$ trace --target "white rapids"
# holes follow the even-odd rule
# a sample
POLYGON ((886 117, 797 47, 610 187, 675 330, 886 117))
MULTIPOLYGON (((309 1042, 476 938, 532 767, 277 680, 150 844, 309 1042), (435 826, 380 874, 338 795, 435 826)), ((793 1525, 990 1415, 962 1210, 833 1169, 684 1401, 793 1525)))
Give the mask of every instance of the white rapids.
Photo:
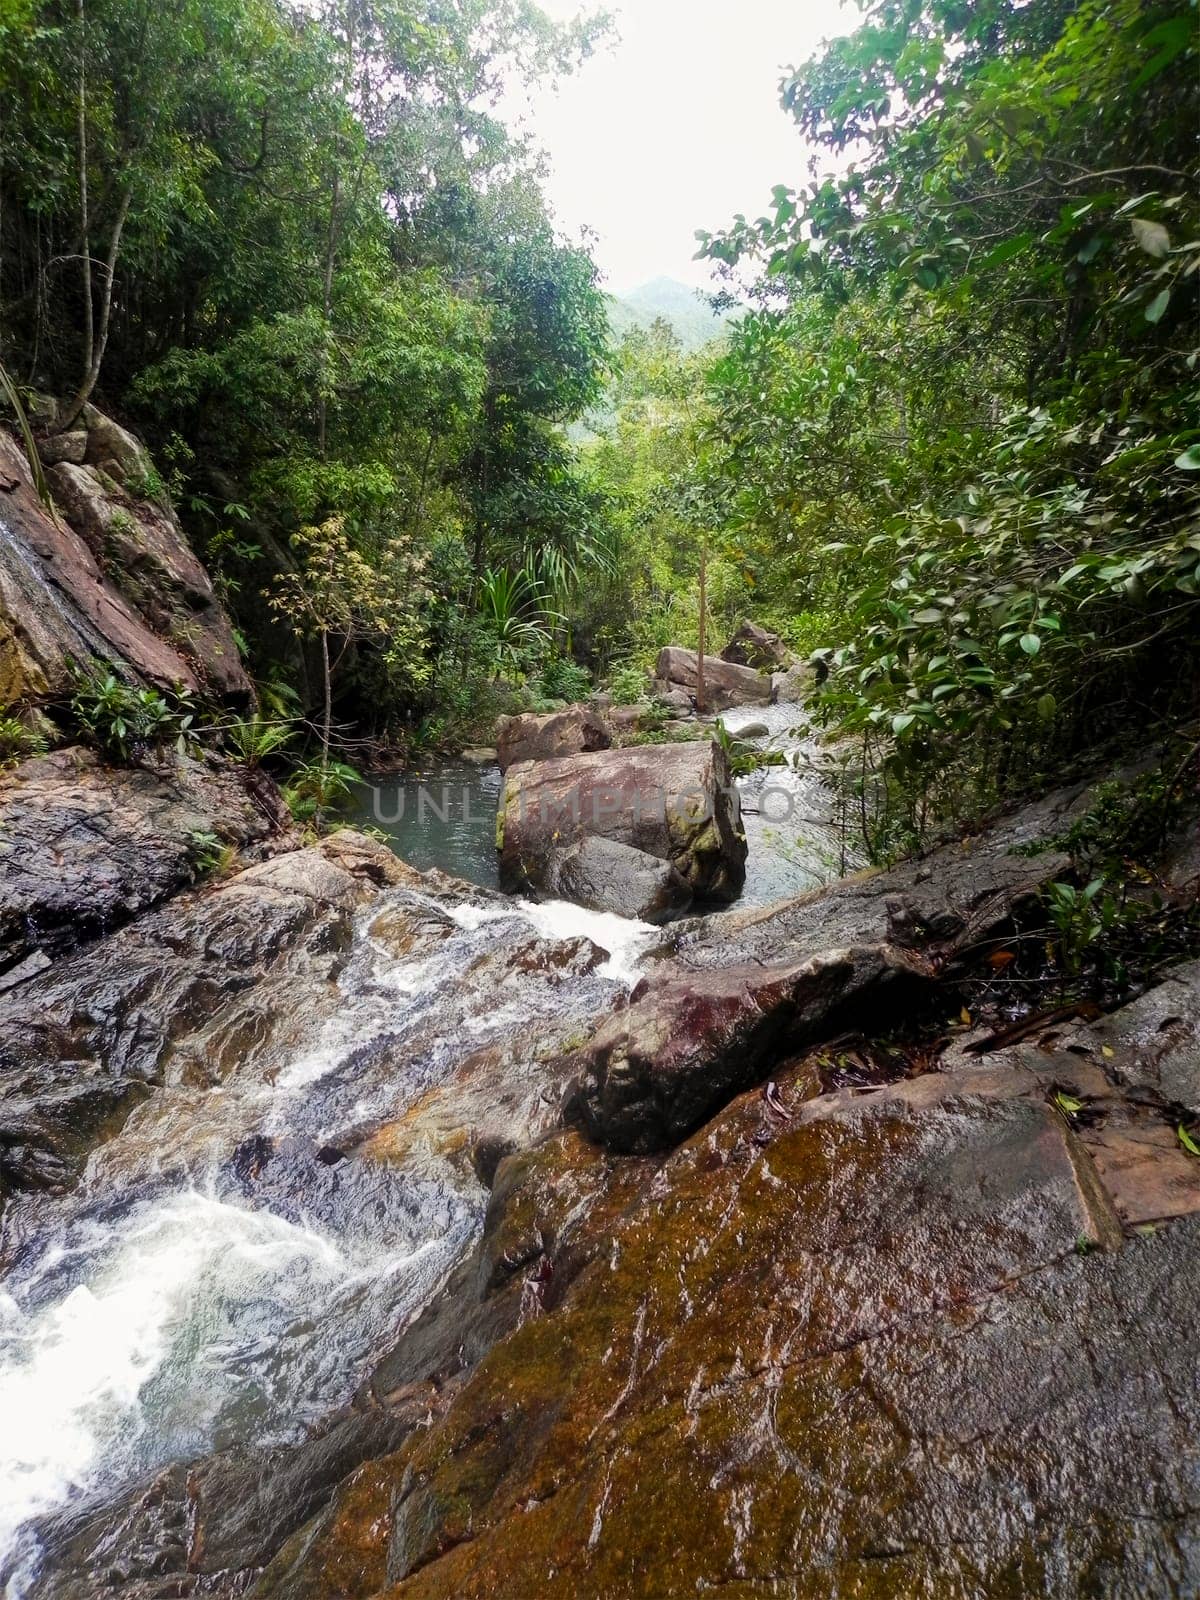
POLYGON ((398 1115, 479 1040, 560 1020, 565 991, 536 976, 472 987, 461 974, 506 944, 590 938, 608 957, 593 975, 569 980, 596 1011, 638 980, 637 963, 659 929, 563 904, 476 904, 392 892, 450 929, 435 948, 398 959, 370 937, 365 916, 338 985, 338 1004, 287 1059, 250 1065, 210 1090, 160 1089, 135 1112, 122 1132, 94 1153, 77 1194, 37 1201, 36 1225, 14 1250, 0 1288, 0 1574, 9 1600, 20 1600, 37 1574, 36 1520, 116 1495, 156 1469, 231 1445, 284 1443, 349 1399, 385 1341, 431 1298, 481 1227, 485 1195, 471 1180, 347 1159, 292 1187, 238 1181, 238 1143, 253 1134, 311 1154, 324 1140, 379 1117, 398 1115))

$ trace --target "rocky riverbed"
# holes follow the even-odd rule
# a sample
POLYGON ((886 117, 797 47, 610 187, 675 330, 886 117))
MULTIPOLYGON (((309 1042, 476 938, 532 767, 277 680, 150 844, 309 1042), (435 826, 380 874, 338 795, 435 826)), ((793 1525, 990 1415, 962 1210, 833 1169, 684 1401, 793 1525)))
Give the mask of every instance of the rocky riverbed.
MULTIPOLYGON (((1054 848, 1030 854, 1089 803, 1078 787, 915 864, 847 879, 786 901, 654 927, 557 903, 531 905, 403 864, 378 842, 347 832, 305 850, 277 832, 246 839, 265 858, 221 882, 115 902, 110 921, 44 942, 28 923, 0 1005, 0 1380, 5 1580, 12 1596, 137 1600, 184 1595, 319 1597, 695 1594, 1188 1595, 1200 1583, 1197 1299, 1190 1258, 1200 1201, 1200 1167, 1174 1130, 1200 1111, 1200 964, 1186 963, 1108 1017, 1051 1021, 1004 1048, 954 1016, 956 975, 1068 866, 1054 848), (921 1050, 877 1073, 852 1041, 888 1040, 920 1014, 934 1019, 921 1050)), ((136 829, 100 829, 81 886, 115 868, 136 829)), ((177 826, 158 793, 145 831, 177 826)))

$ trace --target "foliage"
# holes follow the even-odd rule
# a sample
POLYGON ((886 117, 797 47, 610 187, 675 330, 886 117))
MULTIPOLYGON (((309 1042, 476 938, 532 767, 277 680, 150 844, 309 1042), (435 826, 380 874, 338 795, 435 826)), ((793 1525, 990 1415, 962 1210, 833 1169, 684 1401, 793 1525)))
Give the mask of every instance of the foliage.
POLYGON ((491 676, 495 679, 505 675, 522 676, 550 650, 552 636, 550 625, 557 617, 550 609, 549 595, 537 574, 527 566, 515 572, 502 569, 483 573, 479 587, 479 609, 490 651, 491 676))
POLYGON ((248 719, 235 721, 227 725, 222 731, 223 744, 242 764, 251 769, 258 767, 267 757, 284 749, 295 737, 295 729, 289 722, 273 722, 258 713, 248 719))
POLYGON ((613 669, 607 681, 607 688, 616 704, 634 704, 646 698, 648 680, 646 672, 630 662, 613 669))
POLYGON ((782 103, 817 149, 851 158, 799 188, 777 188, 769 215, 704 241, 705 252, 728 271, 752 262, 764 270, 755 304, 710 375, 713 452, 732 486, 733 523, 768 590, 771 610, 824 614, 828 630, 814 651, 825 678, 819 713, 827 725, 864 741, 873 793, 900 805, 911 840, 1042 780, 1065 761, 1185 713, 1195 672, 1200 570, 1200 458, 1196 425, 1200 215, 1192 138, 1199 105, 1194 7, 1129 0, 990 0, 978 6, 871 0, 864 25, 784 81, 782 103))
POLYGON ((90 671, 79 667, 70 704, 71 711, 82 733, 108 754, 125 762, 148 753, 160 754, 169 746, 179 754, 187 754, 194 745, 196 710, 190 691, 180 688, 168 697, 153 689, 135 689, 111 671, 90 671))
POLYGON ((44 754, 49 747, 47 739, 40 733, 30 727, 18 717, 5 714, 0 716, 0 768, 29 757, 44 754))
POLYGON ((1076 975, 1081 971, 1085 954, 1117 921, 1117 905, 1111 894, 1103 895, 1105 880, 1097 877, 1080 889, 1067 882, 1056 882, 1049 885, 1045 895, 1046 906, 1057 935, 1057 948, 1060 961, 1068 973, 1076 975))
POLYGON ((581 701, 590 695, 593 687, 590 673, 584 668, 567 658, 555 656, 542 667, 539 679, 539 686, 544 697, 570 703, 581 701))
POLYGON ((319 827, 325 812, 344 810, 353 799, 355 786, 363 782, 361 774, 353 767, 343 762, 318 760, 303 763, 294 769, 283 789, 284 798, 296 821, 313 822, 319 827))
POLYGON ((572 72, 606 31, 603 18, 559 27, 525 0, 399 0, 362 4, 357 0, 182 0, 166 9, 150 0, 24 0, 0 25, 0 350, 9 369, 54 394, 97 394, 146 434, 162 467, 127 486, 134 495, 172 499, 213 572, 253 671, 285 677, 311 712, 333 695, 339 715, 381 735, 419 723, 449 686, 490 674, 477 608, 484 572, 535 570, 557 609, 603 549, 602 515, 575 465, 564 428, 595 400, 606 347, 604 303, 588 251, 557 236, 539 185, 539 153, 498 119, 497 104, 521 85, 572 72), (320 658, 321 636, 347 638, 301 612, 296 581, 312 589, 312 529, 341 529, 341 573, 381 571, 404 627, 390 648, 363 610, 332 686, 320 658))
POLYGON ((188 852, 193 872, 199 877, 221 875, 229 870, 236 858, 236 846, 222 839, 210 830, 194 830, 188 836, 188 852))
POLYGON ((718 717, 713 732, 713 737, 727 758, 733 777, 741 777, 766 767, 783 765, 787 761, 784 753, 778 750, 764 749, 740 739, 727 728, 723 720, 718 717))

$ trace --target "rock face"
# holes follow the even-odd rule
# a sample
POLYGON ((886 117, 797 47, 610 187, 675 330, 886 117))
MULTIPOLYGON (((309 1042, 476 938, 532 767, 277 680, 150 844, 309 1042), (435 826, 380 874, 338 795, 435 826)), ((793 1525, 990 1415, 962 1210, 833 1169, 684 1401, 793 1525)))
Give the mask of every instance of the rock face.
POLYGON ((791 661, 791 653, 780 637, 749 620, 743 620, 721 653, 721 660, 750 667, 758 671, 767 673, 786 670, 791 661))
POLYGON ((589 707, 576 705, 548 715, 523 714, 499 719, 496 735, 499 766, 503 771, 520 762, 539 761, 609 748, 612 742, 609 730, 601 716, 589 707))
POLYGON ((696 898, 717 901, 734 899, 745 879, 746 842, 740 828, 740 805, 726 759, 717 744, 682 744, 604 751, 514 766, 507 773, 498 824, 501 881, 507 888, 549 892, 550 879, 560 869, 556 856, 589 836, 612 840, 671 865, 696 898))
POLYGON ((160 773, 141 768, 109 768, 92 752, 71 747, 25 763, 0 778, 0 973, 37 950, 54 956, 82 940, 114 928, 196 880, 202 871, 206 835, 240 848, 264 840, 283 825, 286 813, 274 784, 262 773, 243 779, 230 769, 211 768, 188 758, 173 759, 160 773))
MULTIPOLYGON (((746 704, 763 705, 770 704, 772 697, 771 679, 751 668, 738 665, 714 656, 706 656, 704 661, 706 710, 719 711, 746 704)), ((696 652, 676 646, 667 646, 660 653, 656 668, 656 678, 672 687, 686 689, 694 701, 698 681, 698 657, 696 652)))
POLYGON ((327 1510, 287 1545, 250 1593, 259 1596, 388 1596, 388 1600, 483 1600, 494 1595, 891 1594, 943 1596, 1190 1596, 1200 1582, 1200 1545, 1193 1522, 1200 1468, 1190 1426, 1200 1395, 1200 1300, 1189 1264, 1200 1241, 1200 1216, 1132 1235, 1085 1139, 1052 1101, 1060 1063, 1021 1072, 978 1061, 875 1090, 820 1093, 819 1073, 804 1059, 731 1105, 661 1164, 633 1164, 618 1208, 589 1207, 575 1188, 572 1237, 538 1229, 538 1184, 505 1195, 504 1267, 524 1278, 528 1315, 475 1369, 428 1428, 351 1477, 327 1510))
MULTIPOLYGON (((220 1082, 271 1046, 301 1035, 337 997, 329 978, 348 936, 350 916, 377 886, 405 870, 385 848, 348 832, 333 837, 318 849, 289 853, 249 869, 211 893, 177 900, 99 943, 67 956, 0 998, 0 1195, 31 1189, 63 1190, 74 1183, 90 1150, 114 1135, 156 1084, 220 1082)), ((159 797, 159 815, 182 800, 159 797)), ((133 853, 120 864, 130 872, 138 859, 133 853)), ((157 841, 132 841, 148 854, 157 841)), ((160 1144, 157 1159, 169 1161, 169 1152, 160 1144)))
POLYGON ((172 512, 142 493, 149 462, 142 447, 114 423, 88 408, 89 427, 81 446, 75 434, 56 438, 46 476, 65 519, 56 524, 37 500, 25 456, 7 430, 0 428, 0 704, 61 692, 70 685, 69 663, 98 658, 146 684, 202 689, 237 706, 253 702, 253 688, 243 670, 227 616, 172 512))
POLYGON ((772 1063, 819 1037, 830 1037, 845 1027, 884 1024, 951 965, 957 953, 991 935, 1067 866, 1066 858, 1054 852, 1031 858, 1011 855, 984 842, 969 851, 958 845, 888 873, 868 873, 764 910, 680 922, 667 937, 672 959, 658 962, 625 1009, 612 1015, 573 1059, 566 1111, 596 1138, 620 1150, 646 1152, 663 1148, 687 1136, 732 1095, 765 1076, 772 1063))

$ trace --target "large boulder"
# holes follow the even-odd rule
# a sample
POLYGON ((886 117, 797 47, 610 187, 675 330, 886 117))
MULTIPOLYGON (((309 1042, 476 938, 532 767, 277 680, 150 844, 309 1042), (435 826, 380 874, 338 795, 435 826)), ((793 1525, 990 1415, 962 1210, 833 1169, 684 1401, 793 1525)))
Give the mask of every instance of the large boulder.
POLYGON ((496 729, 498 760, 502 771, 519 762, 538 761, 609 748, 612 742, 610 732, 603 718, 592 707, 574 705, 549 715, 523 714, 501 718, 496 729))
MULTIPOLYGON (((199 689, 238 705, 252 703, 254 690, 242 667, 230 623, 210 581, 168 506, 143 495, 150 464, 141 446, 116 425, 127 482, 121 484, 111 471, 119 462, 108 454, 103 468, 95 463, 97 421, 81 439, 81 431, 47 437, 47 479, 61 514, 52 518, 37 497, 26 457, 11 434, 0 426, 0 705, 62 693, 71 683, 71 663, 97 658, 132 680, 163 687, 199 689)), ((114 439, 101 427, 105 451, 115 448, 114 439)))
MULTIPOLYGON (((746 704, 765 705, 772 701, 772 686, 770 678, 751 668, 725 661, 719 657, 706 655, 704 659, 705 694, 705 710, 719 711, 746 704)), ((659 653, 655 678, 671 687, 686 689, 694 701, 698 685, 699 658, 697 652, 676 646, 667 646, 659 653)))
POLYGON ((740 803, 726 757, 717 744, 690 743, 594 752, 511 767, 507 774, 497 825, 501 882, 506 888, 548 892, 552 875, 558 870, 558 853, 590 835, 613 840, 671 864, 697 899, 720 902, 735 899, 744 884, 747 846, 740 822, 740 803))
POLYGON ((672 863, 613 839, 589 835, 564 848, 553 851, 547 863, 543 886, 546 895, 593 909, 654 923, 661 923, 685 912, 693 898, 690 886, 672 863))
POLYGON ((791 652, 778 635, 748 620, 743 620, 722 652, 720 657, 726 662, 743 665, 766 673, 785 670, 791 661, 791 652))

